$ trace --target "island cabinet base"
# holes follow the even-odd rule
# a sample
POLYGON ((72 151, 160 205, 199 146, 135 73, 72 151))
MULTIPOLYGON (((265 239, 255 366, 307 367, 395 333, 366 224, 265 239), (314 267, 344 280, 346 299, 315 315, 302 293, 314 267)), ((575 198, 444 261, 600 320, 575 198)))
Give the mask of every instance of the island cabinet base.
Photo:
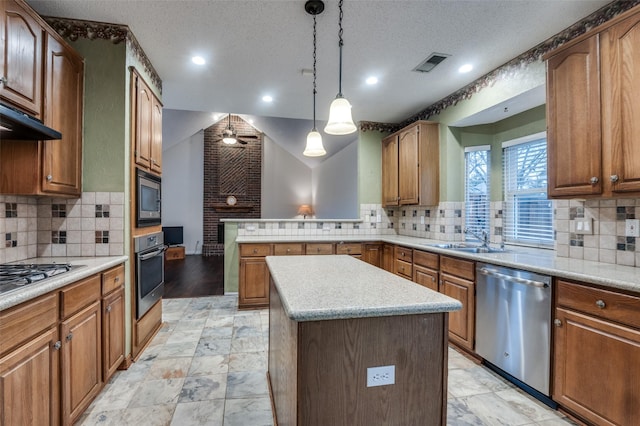
POLYGON ((288 318, 272 279, 270 285, 269 359, 268 366, 274 416, 278 426, 301 425, 307 426, 322 425, 424 425, 446 425, 447 376, 447 313, 439 313, 298 322, 288 318), (367 368, 395 365, 395 385, 367 387, 367 368))

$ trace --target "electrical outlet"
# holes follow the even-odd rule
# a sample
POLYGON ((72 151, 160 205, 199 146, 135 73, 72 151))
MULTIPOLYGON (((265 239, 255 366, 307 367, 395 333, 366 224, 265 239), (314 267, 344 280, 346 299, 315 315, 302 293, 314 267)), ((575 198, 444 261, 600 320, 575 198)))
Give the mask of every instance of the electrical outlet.
POLYGON ((325 224, 324 223, 322 230, 325 231, 330 231, 331 229, 329 225, 325 224))
POLYGON ((246 231, 251 232, 255 231, 256 230, 255 225, 247 225, 246 227, 246 231))
POLYGON ((376 216, 376 221, 377 223, 381 223, 382 221, 382 216, 379 212, 376 216))
POLYGON ((371 387, 389 385, 395 384, 395 365, 388 366, 384 366, 367 368, 367 387, 371 387))
POLYGON ((626 219, 625 224, 625 236, 628 237, 640 237, 640 220, 638 219, 626 219))
POLYGON ((580 234, 589 234, 589 235, 593 234, 593 218, 581 218, 575 220, 575 233, 580 234))
POLYGON ((425 216, 420 216, 420 222, 421 224, 425 224, 425 216))

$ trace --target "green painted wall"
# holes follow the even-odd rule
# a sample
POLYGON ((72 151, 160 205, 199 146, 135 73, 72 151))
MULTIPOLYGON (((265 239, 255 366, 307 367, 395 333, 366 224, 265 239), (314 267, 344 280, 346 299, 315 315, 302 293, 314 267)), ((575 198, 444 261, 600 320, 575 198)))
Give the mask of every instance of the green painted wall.
POLYGON ((126 45, 122 43, 116 45, 104 40, 94 40, 80 39, 70 44, 85 58, 85 87, 83 169, 83 191, 89 192, 98 191, 108 192, 125 190, 126 186, 127 164, 126 159, 129 152, 124 148, 129 145, 127 139, 128 117, 125 110, 127 94, 126 83, 126 45))
POLYGON ((239 259, 238 246, 236 243, 236 239, 238 232, 238 228, 237 223, 233 223, 225 222, 225 232, 224 239, 225 243, 224 266, 224 288, 225 294, 232 292, 238 292, 239 274, 239 259))
POLYGON ((389 134, 376 131, 368 131, 366 132, 360 132, 358 144, 358 204, 377 204, 381 203, 382 195, 381 156, 381 140, 389 134))

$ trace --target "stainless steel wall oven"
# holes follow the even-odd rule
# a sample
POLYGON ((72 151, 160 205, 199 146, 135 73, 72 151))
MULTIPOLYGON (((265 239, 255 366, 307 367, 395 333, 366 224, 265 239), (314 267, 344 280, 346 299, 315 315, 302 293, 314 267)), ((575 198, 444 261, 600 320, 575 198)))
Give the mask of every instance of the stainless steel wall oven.
POLYGON ((151 174, 137 168, 136 177, 136 227, 143 227, 152 226, 161 224, 161 177, 151 174))
POLYGON ((136 293, 136 318, 139 319, 162 297, 164 290, 164 253, 166 249, 163 240, 163 233, 161 232, 134 238, 136 293))

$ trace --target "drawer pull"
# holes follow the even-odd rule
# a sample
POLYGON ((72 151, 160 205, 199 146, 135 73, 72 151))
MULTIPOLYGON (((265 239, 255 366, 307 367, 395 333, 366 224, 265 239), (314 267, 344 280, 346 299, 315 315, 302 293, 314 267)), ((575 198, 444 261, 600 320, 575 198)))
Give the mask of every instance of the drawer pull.
POLYGON ((555 319, 554 321, 554 325, 557 327, 562 327, 562 321, 559 319, 555 319))
POLYGON ((258 250, 257 249, 253 249, 253 253, 256 254, 258 253, 258 250))
POLYGON ((286 252, 289 253, 291 252, 291 249, 289 248, 287 248, 286 252))
POLYGON ((114 280, 115 283, 118 283, 120 281, 120 277, 115 277, 114 280))
POLYGON ((603 300, 597 300, 595 303, 598 308, 603 309, 607 306, 603 300))

